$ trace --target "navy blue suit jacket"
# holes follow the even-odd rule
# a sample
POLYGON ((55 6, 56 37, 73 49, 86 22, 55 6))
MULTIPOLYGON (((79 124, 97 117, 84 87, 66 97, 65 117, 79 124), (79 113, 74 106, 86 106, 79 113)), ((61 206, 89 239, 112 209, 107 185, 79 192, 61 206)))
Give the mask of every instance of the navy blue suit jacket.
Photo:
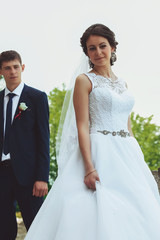
MULTIPOLYGON (((14 173, 19 183, 24 186, 31 185, 36 181, 43 181, 47 182, 49 174, 49 111, 47 97, 45 93, 25 85, 20 98, 15 115, 16 116, 19 112, 18 106, 23 101, 28 107, 26 110, 21 112, 21 117, 14 118, 11 129, 10 136, 10 149, 11 161, 14 173)), ((0 92, 0 158, 2 154, 3 144, 3 140, 4 132, 3 134, 4 124, 4 119, 3 115, 4 113, 3 109, 4 95, 4 90, 0 92)))

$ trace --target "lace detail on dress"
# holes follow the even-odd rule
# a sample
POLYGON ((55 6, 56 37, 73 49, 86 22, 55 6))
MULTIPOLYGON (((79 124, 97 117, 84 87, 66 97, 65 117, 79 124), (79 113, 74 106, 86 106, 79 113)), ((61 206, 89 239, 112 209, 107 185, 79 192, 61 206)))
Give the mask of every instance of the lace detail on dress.
POLYGON ((126 85, 126 84, 122 79, 118 79, 114 81, 110 80, 112 79, 106 78, 100 75, 96 75, 95 73, 89 73, 87 74, 86 74, 91 81, 92 83, 92 91, 95 88, 102 87, 100 88, 106 87, 118 93, 118 94, 122 94, 123 92, 127 90, 126 85))
POLYGON ((92 90, 89 95, 89 115, 90 133, 96 133, 101 134, 96 131, 102 131, 106 130, 111 132, 116 131, 124 130, 126 133, 128 130, 128 117, 130 113, 134 103, 134 99, 132 95, 128 90, 125 82, 121 79, 119 79, 114 82, 104 77, 97 75, 93 73, 88 73, 90 74, 86 74, 90 80, 92 84, 92 90))

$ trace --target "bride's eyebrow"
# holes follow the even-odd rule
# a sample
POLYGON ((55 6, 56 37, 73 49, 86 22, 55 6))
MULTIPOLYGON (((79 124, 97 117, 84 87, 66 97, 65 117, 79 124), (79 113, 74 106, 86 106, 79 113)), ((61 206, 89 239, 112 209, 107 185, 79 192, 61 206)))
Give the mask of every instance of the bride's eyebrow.
POLYGON ((87 47, 95 47, 95 45, 90 45, 87 47))
POLYGON ((107 44, 106 42, 105 42, 103 42, 98 45, 107 44))
MULTIPOLYGON (((108 44, 106 42, 103 42, 99 43, 99 45, 106 44, 108 44)), ((97 45, 90 45, 87 47, 95 47, 97 45)))

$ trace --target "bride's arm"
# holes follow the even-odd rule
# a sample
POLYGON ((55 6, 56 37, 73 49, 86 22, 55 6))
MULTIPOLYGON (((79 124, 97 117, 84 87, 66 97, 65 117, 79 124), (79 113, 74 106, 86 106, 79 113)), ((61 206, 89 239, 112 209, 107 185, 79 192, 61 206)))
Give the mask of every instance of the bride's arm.
POLYGON ((95 189, 95 184, 96 180, 100 181, 98 175, 96 171, 94 171, 94 166, 91 159, 91 148, 90 144, 89 127, 89 94, 91 90, 92 87, 90 82, 86 76, 84 75, 80 75, 76 80, 73 98, 74 108, 75 108, 76 120, 78 132, 79 144, 81 152, 83 157, 86 174, 85 180, 84 181, 88 188, 95 189))

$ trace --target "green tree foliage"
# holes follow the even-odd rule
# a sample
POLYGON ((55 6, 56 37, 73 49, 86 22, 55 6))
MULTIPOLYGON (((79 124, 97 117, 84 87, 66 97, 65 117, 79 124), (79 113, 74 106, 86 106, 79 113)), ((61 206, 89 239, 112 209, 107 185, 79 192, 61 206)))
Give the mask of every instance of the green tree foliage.
POLYGON ((3 76, 1 75, 0 75, 0 91, 4 88, 4 84, 2 78, 3 80, 3 76))
POLYGON ((140 116, 139 114, 135 115, 134 113, 131 114, 132 128, 134 135, 138 142, 141 148, 145 158, 146 163, 147 163, 151 170, 157 170, 160 166, 160 126, 155 125, 157 124, 152 123, 153 115, 149 117, 145 118, 140 116))
POLYGON ((50 156, 51 160, 50 167, 50 176, 49 185, 50 187, 55 179, 56 179, 57 175, 57 170, 58 170, 56 158, 56 137, 58 129, 59 122, 61 113, 62 106, 66 91, 65 89, 65 85, 63 85, 63 90, 59 90, 58 88, 55 88, 50 92, 48 97, 49 101, 50 115, 50 123, 49 121, 50 127, 50 156))

